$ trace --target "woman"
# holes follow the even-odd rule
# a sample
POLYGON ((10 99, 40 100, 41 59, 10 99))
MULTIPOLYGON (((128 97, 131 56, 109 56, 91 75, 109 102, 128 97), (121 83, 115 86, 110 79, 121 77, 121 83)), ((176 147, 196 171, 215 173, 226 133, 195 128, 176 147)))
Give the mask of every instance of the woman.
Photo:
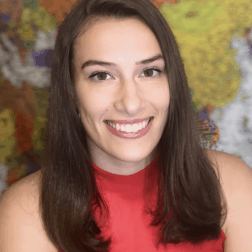
POLYGON ((167 23, 153 4, 145 0, 83 0, 72 10, 60 27, 55 47, 52 70, 51 89, 46 150, 42 174, 41 186, 38 190, 40 207, 35 211, 41 214, 41 228, 34 228, 30 235, 39 229, 44 229, 36 237, 47 237, 48 242, 36 244, 31 251, 145 251, 223 251, 227 210, 223 189, 228 196, 227 186, 231 180, 227 180, 226 172, 221 173, 226 181, 222 187, 216 173, 223 169, 225 161, 231 166, 230 158, 204 150, 201 145, 182 61, 173 35, 167 23))
MULTIPOLYGON (((141 183, 140 175, 146 170, 159 169, 160 179, 160 191, 157 210, 153 215, 152 230, 166 219, 171 208, 175 213, 170 222, 166 222, 159 237, 160 243, 169 241, 175 244, 185 240, 196 243, 209 239, 218 239, 223 242, 223 235, 220 231, 220 223, 222 215, 221 192, 215 173, 200 144, 197 132, 186 79, 182 63, 175 40, 167 24, 157 9, 148 1, 86 1, 77 5, 70 13, 59 29, 54 52, 48 134, 49 138, 45 167, 43 172, 41 205, 42 215, 48 235, 52 241, 66 251, 92 251, 91 247, 107 249, 111 241, 111 251, 144 251, 153 251, 155 243, 146 243, 152 237, 140 223, 152 220, 147 217, 138 222, 141 215, 137 212, 142 205, 133 210, 125 209, 127 204, 136 204, 136 199, 141 200, 139 187, 141 183), (98 213, 94 221, 90 212, 93 195, 98 207, 100 202, 104 203, 107 216, 98 222, 98 213), (145 128, 136 133, 123 133, 130 125, 130 120, 138 120, 132 123, 144 123, 145 128), (95 182, 94 169, 99 173, 104 186, 109 192, 103 194, 95 182), (154 165, 155 159, 160 149, 160 165, 154 165), (147 59, 152 59, 145 63, 138 63, 147 59), (121 176, 129 176, 126 182, 121 176), (107 228, 101 234, 99 228, 107 228), (112 191, 113 187, 122 194, 112 191), (164 195, 161 186, 164 181, 164 195), (100 201, 99 191, 104 202, 100 201), (138 239, 134 230, 138 230, 138 239), (211 195, 206 193, 211 188, 211 195), (200 215, 204 208, 204 215, 200 215)), ((153 182, 146 190, 152 191, 155 187, 153 182)))

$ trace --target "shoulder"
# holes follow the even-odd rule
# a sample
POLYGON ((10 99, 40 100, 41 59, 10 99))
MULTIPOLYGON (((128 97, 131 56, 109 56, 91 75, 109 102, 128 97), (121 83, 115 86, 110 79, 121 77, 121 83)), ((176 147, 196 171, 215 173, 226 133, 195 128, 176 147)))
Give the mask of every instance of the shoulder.
POLYGON ((249 186, 252 181, 251 182, 252 176, 252 169, 240 158, 234 155, 220 151, 208 149, 205 149, 208 155, 212 161, 217 164, 217 167, 215 167, 217 174, 219 171, 221 184, 225 187, 225 193, 230 197, 239 190, 243 188, 242 184, 243 186, 249 186))
POLYGON ((219 180, 224 194, 227 200, 230 196, 231 196, 233 188, 233 184, 232 182, 234 178, 234 170, 238 171, 236 170, 238 169, 234 169, 233 162, 234 159, 239 162, 238 157, 235 156, 225 152, 209 149, 204 149, 209 159, 213 162, 214 166, 215 167, 213 167, 219 180))
POLYGON ((231 252, 240 251, 247 252, 251 251, 252 247, 252 240, 251 238, 252 228, 252 170, 241 158, 224 152, 209 150, 206 152, 213 158, 217 161, 219 169, 221 182, 226 198, 227 202, 228 212, 226 223, 226 227, 225 234, 227 238, 224 245, 224 252, 231 252))
POLYGON ((7 189, 1 197, 0 200, 0 251, 13 252, 30 252, 28 251, 37 252, 44 251, 53 252, 57 252, 57 250, 52 244, 47 237, 42 225, 42 223, 39 212, 39 193, 40 171, 38 171, 20 180, 7 189))

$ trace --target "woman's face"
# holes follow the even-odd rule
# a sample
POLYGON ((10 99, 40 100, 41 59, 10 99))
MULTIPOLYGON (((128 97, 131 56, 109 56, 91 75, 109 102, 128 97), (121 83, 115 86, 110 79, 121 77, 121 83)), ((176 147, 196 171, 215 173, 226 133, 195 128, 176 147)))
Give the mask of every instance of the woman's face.
POLYGON ((75 69, 75 84, 78 100, 78 106, 82 122, 88 136, 88 143, 91 152, 92 160, 95 164, 111 173, 129 175, 144 169, 153 159, 157 153, 157 145, 162 135, 167 118, 170 97, 167 77, 165 73, 165 63, 163 58, 144 64, 139 62, 162 54, 158 41, 148 26, 136 19, 117 20, 113 19, 103 19, 92 25, 83 35, 76 39, 74 63, 75 69), (123 127, 123 123, 115 124, 117 130, 106 124, 104 120, 115 121, 120 120, 145 119, 155 117, 145 130, 139 130, 146 135, 135 133, 131 134, 121 131, 129 129, 131 125, 123 127), (98 64, 92 63, 82 65, 89 61, 101 61, 110 63, 98 64), (103 73, 95 75, 98 71, 103 73), (147 70, 154 68, 158 70, 147 70), (139 136, 134 138, 131 136, 139 136))

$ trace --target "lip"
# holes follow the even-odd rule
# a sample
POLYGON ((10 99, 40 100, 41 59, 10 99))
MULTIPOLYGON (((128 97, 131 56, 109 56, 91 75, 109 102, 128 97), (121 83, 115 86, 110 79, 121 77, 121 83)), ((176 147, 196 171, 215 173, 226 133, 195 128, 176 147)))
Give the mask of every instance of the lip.
POLYGON ((152 125, 153 121, 152 119, 147 125, 146 127, 141 129, 136 132, 133 132, 129 133, 118 130, 112 127, 106 123, 105 123, 107 128, 110 132, 111 133, 116 136, 123 139, 128 139, 132 140, 135 139, 139 139, 145 136, 149 131, 152 125))
POLYGON ((140 122, 147 120, 151 118, 152 119, 155 117, 153 116, 149 117, 143 119, 139 119, 125 120, 105 120, 105 122, 107 121, 111 121, 116 124, 116 123, 121 124, 132 124, 140 122))

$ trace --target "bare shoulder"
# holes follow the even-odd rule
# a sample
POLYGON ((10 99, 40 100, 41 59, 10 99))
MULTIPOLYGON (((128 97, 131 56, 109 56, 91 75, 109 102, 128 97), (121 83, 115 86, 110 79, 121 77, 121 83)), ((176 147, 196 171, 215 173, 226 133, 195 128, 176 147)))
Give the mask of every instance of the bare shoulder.
POLYGON ((241 251, 252 251, 249 249, 252 245, 252 241, 249 237, 251 236, 252 228, 252 217, 251 213, 252 209, 252 169, 240 158, 234 155, 227 153, 219 151, 213 150, 206 150, 207 153, 212 160, 217 163, 220 176, 220 182, 227 201, 228 213, 226 221, 223 227, 223 230, 227 238, 225 245, 225 251, 232 252, 241 249, 241 251))
POLYGON ((228 197, 230 194, 232 190, 232 186, 230 182, 232 178, 233 173, 231 171, 232 167, 231 167, 227 164, 231 161, 229 160, 236 156, 223 152, 215 150, 209 149, 203 149, 205 150, 207 155, 212 162, 214 163, 214 167, 216 174, 218 177, 223 190, 226 197, 228 197))
POLYGON ((251 177, 252 175, 252 169, 240 158, 234 155, 225 152, 214 150, 209 149, 205 149, 207 153, 211 160, 212 160, 217 164, 219 173, 220 173, 220 177, 221 183, 225 188, 227 195, 230 196, 236 191, 237 180, 239 179, 241 180, 247 177, 251 177))
POLYGON ((0 198, 0 251, 13 252, 19 251, 20 252, 26 251, 27 252, 38 252, 43 251, 54 252, 58 251, 47 237, 42 225, 42 223, 39 212, 39 187, 41 172, 38 171, 20 180, 8 188, 0 198))

